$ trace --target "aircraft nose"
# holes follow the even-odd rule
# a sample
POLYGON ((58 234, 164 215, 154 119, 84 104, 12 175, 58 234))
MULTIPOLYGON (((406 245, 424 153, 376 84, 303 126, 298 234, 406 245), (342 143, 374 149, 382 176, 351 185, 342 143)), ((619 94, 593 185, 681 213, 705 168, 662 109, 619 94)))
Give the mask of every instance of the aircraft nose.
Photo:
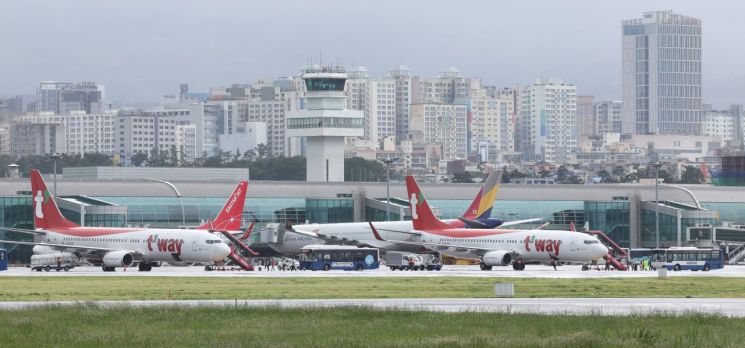
POLYGON ((231 252, 230 248, 227 244, 223 243, 217 243, 219 244, 215 244, 215 247, 213 255, 213 259, 216 261, 224 260, 231 252))
POLYGON ((605 245, 601 244, 597 244, 596 246, 596 250, 595 255, 598 259, 603 257, 607 255, 609 251, 609 250, 605 245))

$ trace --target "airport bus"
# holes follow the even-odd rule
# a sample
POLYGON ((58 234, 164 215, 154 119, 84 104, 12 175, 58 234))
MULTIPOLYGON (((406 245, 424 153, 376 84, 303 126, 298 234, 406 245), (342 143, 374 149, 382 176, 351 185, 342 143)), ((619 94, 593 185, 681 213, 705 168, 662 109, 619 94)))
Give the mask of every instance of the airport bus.
POLYGON ((629 256, 629 260, 633 263, 639 264, 645 259, 650 259, 652 254, 652 249, 646 248, 633 248, 629 249, 627 248, 623 248, 629 256))
POLYGON ((302 248, 299 256, 300 266, 300 270, 322 270, 326 271, 334 269, 337 270, 356 270, 361 271, 367 269, 375 269, 379 268, 379 251, 375 248, 361 248, 353 246, 335 245, 309 245, 302 248))
POLYGON ((664 268, 675 271, 686 270, 699 270, 708 271, 712 269, 720 269, 724 267, 724 256, 722 251, 717 248, 712 249, 707 247, 706 249, 691 247, 673 247, 666 249, 654 249, 652 256, 652 265, 655 269, 664 268))

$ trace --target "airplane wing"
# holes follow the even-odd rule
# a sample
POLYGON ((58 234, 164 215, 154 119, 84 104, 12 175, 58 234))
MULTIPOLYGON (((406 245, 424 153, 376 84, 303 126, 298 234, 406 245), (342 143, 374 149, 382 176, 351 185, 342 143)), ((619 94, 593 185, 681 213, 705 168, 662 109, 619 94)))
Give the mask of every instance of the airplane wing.
MULTIPOLYGON (((118 249, 95 247, 74 245, 60 244, 49 243, 31 242, 20 241, 0 240, 0 243, 16 244, 25 245, 34 245, 45 246, 50 247, 55 249, 66 250, 71 249, 75 251, 95 251, 102 252, 119 251, 123 249, 118 249)), ((139 253, 130 251, 134 254, 139 255, 139 253)))
POLYGON ((345 245, 352 245, 360 247, 378 247, 364 242, 358 240, 341 237, 320 233, 317 232, 317 230, 313 231, 309 231, 305 230, 296 228, 294 226, 287 230, 288 231, 302 235, 320 239, 330 244, 345 245))
POLYGON ((542 218, 532 218, 528 219, 520 220, 509 221, 503 222, 499 227, 513 226, 522 224, 535 222, 543 220, 542 218))
POLYGON ((37 235, 43 235, 47 232, 42 230, 24 229, 8 227, 0 227, 0 231, 4 231, 21 233, 37 235))
POLYGON ((382 241, 411 245, 420 246, 433 250, 438 251, 446 251, 450 249, 454 249, 454 251, 461 252, 469 252, 481 255, 494 250, 492 249, 481 248, 472 246, 459 245, 455 244, 449 244, 426 242, 405 241, 399 240, 387 240, 382 238, 378 232, 377 228, 374 227, 371 222, 369 224, 372 230, 374 235, 377 240, 382 241))

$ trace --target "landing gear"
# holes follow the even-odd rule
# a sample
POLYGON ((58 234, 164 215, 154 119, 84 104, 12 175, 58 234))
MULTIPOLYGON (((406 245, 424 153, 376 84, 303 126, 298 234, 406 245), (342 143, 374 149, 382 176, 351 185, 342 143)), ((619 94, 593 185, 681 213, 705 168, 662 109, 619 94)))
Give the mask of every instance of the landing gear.
POLYGON ((105 272, 113 272, 115 271, 115 267, 111 266, 110 268, 110 266, 102 265, 102 270, 105 272))
POLYGON ((492 270, 492 266, 487 265, 483 262, 480 262, 480 269, 483 271, 488 271, 492 270))
POLYGON ((517 260, 512 264, 513 270, 517 271, 521 271, 525 269, 525 263, 521 260, 517 260))
POLYGON ((138 266, 138 270, 141 271, 145 272, 153 270, 152 269, 152 265, 148 262, 140 262, 138 266))

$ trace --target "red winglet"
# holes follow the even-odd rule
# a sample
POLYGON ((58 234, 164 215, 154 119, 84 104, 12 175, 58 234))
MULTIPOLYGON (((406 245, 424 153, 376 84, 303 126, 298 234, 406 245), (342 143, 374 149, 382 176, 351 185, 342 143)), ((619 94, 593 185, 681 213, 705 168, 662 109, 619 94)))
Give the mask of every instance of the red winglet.
POLYGON ((373 225, 372 222, 368 222, 374 235, 377 240, 381 241, 385 241, 381 236, 377 230, 373 225))
POLYGON ((238 239, 243 240, 247 240, 250 236, 254 227, 255 223, 256 222, 252 222, 246 230, 244 234, 238 239))

